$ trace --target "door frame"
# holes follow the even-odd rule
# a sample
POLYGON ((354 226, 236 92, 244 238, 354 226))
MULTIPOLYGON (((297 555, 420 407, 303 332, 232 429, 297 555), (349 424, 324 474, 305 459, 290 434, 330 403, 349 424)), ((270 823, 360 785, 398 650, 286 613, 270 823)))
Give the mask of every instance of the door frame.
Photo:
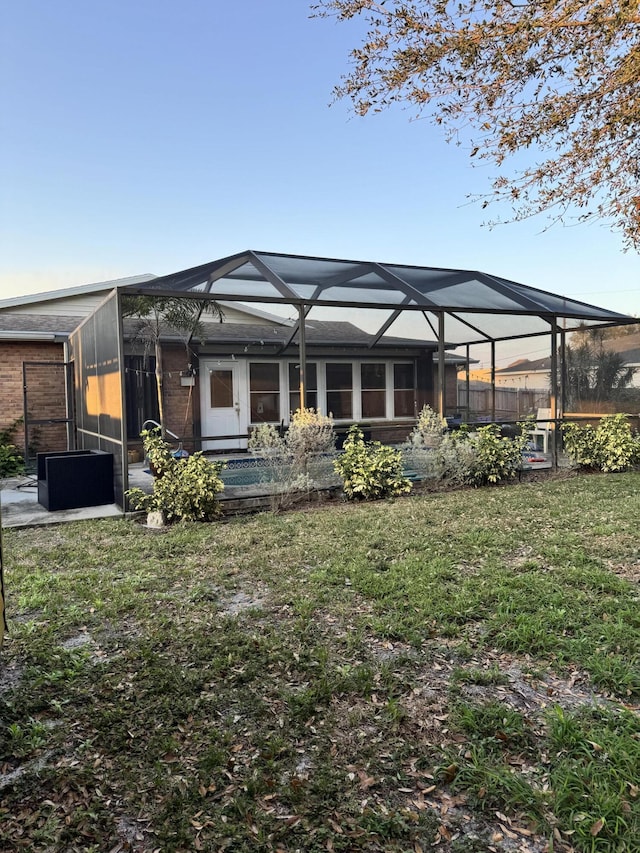
POLYGON ((247 389, 247 361, 228 358, 209 358, 203 357, 200 362, 200 398, 203 427, 203 439, 202 444, 203 450, 242 450, 247 448, 247 434, 249 422, 248 394, 247 389), (237 434, 245 438, 218 439, 213 438, 207 439, 204 436, 216 436, 216 430, 210 402, 210 374, 212 370, 219 367, 232 370, 234 407, 237 413, 237 434))

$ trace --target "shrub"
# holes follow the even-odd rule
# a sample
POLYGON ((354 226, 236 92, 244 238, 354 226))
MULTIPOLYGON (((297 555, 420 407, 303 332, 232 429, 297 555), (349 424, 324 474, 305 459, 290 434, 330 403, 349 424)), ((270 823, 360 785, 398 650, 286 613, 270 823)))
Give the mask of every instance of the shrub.
POLYGON ((498 424, 490 424, 478 429, 474 436, 470 437, 474 451, 474 456, 470 472, 470 482, 476 485, 483 485, 489 483, 496 483, 502 480, 513 478, 521 468, 523 451, 528 439, 527 435, 523 432, 517 437, 513 439, 501 436, 498 424))
POLYGON ((12 439, 15 432, 19 425, 23 422, 23 418, 19 418, 8 427, 4 429, 0 430, 0 478, 15 476, 23 472, 24 468, 24 459, 18 448, 12 443, 12 439))
POLYGON ((444 436, 435 456, 435 463, 436 475, 439 479, 444 480, 455 486, 467 485, 473 482, 476 449, 474 441, 468 432, 461 430, 444 436))
POLYGON ((512 478, 518 473, 522 464, 522 454, 528 440, 526 425, 520 425, 519 435, 512 439, 501 435, 499 424, 489 424, 472 433, 464 429, 445 435, 436 452, 436 468, 440 478, 456 485, 471 485, 478 486, 495 483, 512 478))
POLYGON ((217 496, 225 487, 219 475, 223 464, 209 462, 200 451, 185 459, 174 457, 169 446, 156 431, 144 431, 141 435, 143 439, 145 452, 154 475, 154 487, 151 495, 138 488, 128 490, 126 494, 132 508, 148 512, 160 511, 168 524, 177 521, 208 521, 216 517, 221 511, 217 496))
POLYGON ((640 463, 640 436, 632 432, 628 418, 623 413, 603 417, 595 430, 590 424, 584 425, 569 423, 563 425, 564 448, 572 463, 578 467, 599 470, 606 472, 622 471, 640 463))
POLYGON ((410 435, 408 440, 411 445, 419 447, 424 446, 429 447, 438 446, 443 438, 443 434, 447 431, 447 425, 446 420, 433 410, 429 405, 425 405, 419 414, 417 423, 410 435))
POLYGON ((335 435, 333 429, 333 420, 311 409, 304 408, 296 410, 284 438, 273 424, 260 424, 252 431, 248 444, 250 450, 264 458, 266 471, 273 488, 271 506, 272 510, 282 510, 307 497, 317 483, 327 486, 335 485, 335 474, 331 462, 321 456, 335 451, 335 435))
POLYGON ((278 430, 273 424, 267 423, 262 423, 253 428, 248 440, 248 449, 252 452, 264 456, 284 453, 285 446, 284 441, 278 430))
POLYGON ((348 499, 372 500, 405 493, 411 491, 411 483, 403 474, 402 456, 400 451, 384 445, 377 441, 365 443, 363 433, 356 424, 350 428, 344 447, 344 453, 334 461, 334 468, 343 481, 344 493, 348 499))
POLYGON ((305 466, 311 457, 318 454, 330 452, 335 450, 336 439, 333 427, 333 419, 317 412, 312 408, 297 409, 293 415, 285 437, 285 444, 288 452, 305 466))

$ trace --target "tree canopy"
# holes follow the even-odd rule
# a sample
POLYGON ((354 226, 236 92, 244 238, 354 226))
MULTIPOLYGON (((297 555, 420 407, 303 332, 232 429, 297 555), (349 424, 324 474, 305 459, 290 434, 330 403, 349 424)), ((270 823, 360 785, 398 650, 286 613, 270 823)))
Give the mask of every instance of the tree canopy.
POLYGON ((545 211, 553 220, 602 218, 622 230, 625 246, 640 248, 640 12, 638 0, 457 0, 322 0, 312 7, 317 15, 345 20, 358 17, 365 19, 367 33, 362 44, 352 51, 353 69, 335 89, 337 96, 350 98, 361 116, 399 102, 412 105, 446 128, 448 138, 469 142, 471 156, 491 161, 500 168, 491 190, 483 200, 485 207, 491 200, 506 201, 511 207, 510 220, 519 220, 545 211), (510 174, 503 171, 506 159, 526 150, 529 165, 510 174))

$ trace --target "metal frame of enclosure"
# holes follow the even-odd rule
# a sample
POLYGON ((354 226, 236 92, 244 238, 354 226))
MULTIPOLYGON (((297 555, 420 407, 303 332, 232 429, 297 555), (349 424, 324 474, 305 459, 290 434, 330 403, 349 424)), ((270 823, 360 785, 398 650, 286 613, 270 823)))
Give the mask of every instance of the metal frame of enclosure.
POLYGON ((287 346, 297 337, 300 363, 300 400, 305 401, 306 324, 311 311, 355 310, 379 317, 370 348, 392 333, 408 315, 424 329, 424 340, 438 341, 438 369, 437 408, 445 413, 445 349, 465 347, 467 365, 471 346, 483 344, 490 348, 492 383, 495 398, 496 343, 548 335, 551 355, 551 422, 563 417, 565 335, 578 329, 638 322, 634 318, 481 272, 246 251, 220 260, 137 284, 118 287, 70 337, 70 354, 75 366, 78 443, 81 448, 110 449, 116 458, 116 497, 121 506, 127 485, 125 405, 123 375, 124 340, 120 306, 121 296, 182 297, 204 300, 290 306, 296 314, 287 346))
POLYGON ((76 423, 76 439, 78 448, 82 450, 101 450, 114 454, 114 492, 116 504, 124 507, 124 493, 128 485, 127 466, 123 356, 124 347, 119 293, 115 289, 88 318, 79 325, 69 338, 69 359, 74 368, 76 423))

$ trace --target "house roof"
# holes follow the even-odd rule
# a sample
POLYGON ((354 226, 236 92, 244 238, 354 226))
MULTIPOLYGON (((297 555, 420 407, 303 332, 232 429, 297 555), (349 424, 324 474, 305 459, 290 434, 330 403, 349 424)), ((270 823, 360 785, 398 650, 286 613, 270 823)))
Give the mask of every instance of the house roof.
POLYGON ((445 336, 451 343, 468 344, 492 340, 507 340, 549 333, 555 324, 570 332, 584 326, 613 325, 632 322, 634 318, 478 271, 427 267, 279 254, 248 250, 207 264, 157 278, 145 284, 128 286, 136 294, 188 295, 221 300, 327 307, 384 309, 387 315, 382 327, 386 331, 404 311, 420 312, 430 327, 435 338, 438 334, 438 318, 446 317, 445 336))
MULTIPOLYGON (((272 317, 269 323, 250 323, 204 322, 202 340, 211 344, 261 345, 274 344, 281 348, 289 341, 293 331, 291 322, 272 317)), ((65 339, 82 321, 83 317, 63 315, 6 313, 0 325, 0 339, 11 340, 46 340, 65 339)), ((306 339, 309 346, 331 346, 369 348, 375 337, 349 322, 341 322, 313 320, 306 323, 306 339)), ((385 348, 407 348, 437 350, 436 342, 386 336, 376 345, 376 349, 385 348)), ((124 325, 125 337, 134 338, 139 322, 134 318, 125 318, 124 325)), ((181 336, 167 327, 162 334, 166 340, 182 340, 181 336)), ((297 332, 291 342, 295 346, 299 345, 297 332)))
POLYGON ((516 361, 504 368, 498 369, 495 373, 526 373, 538 371, 550 371, 550 357, 545 357, 536 360, 520 359, 516 361))
POLYGON ((157 277, 152 274, 142 274, 134 276, 66 288, 53 291, 48 291, 0 300, 0 309, 13 308, 72 297, 82 296, 95 294, 103 291, 108 292, 117 287, 132 286, 150 281, 157 277))
POLYGON ((41 314, 29 314, 7 313, 0 319, 0 338, 8 340, 15 339, 30 340, 61 338, 66 338, 84 319, 80 316, 72 316, 41 314))
MULTIPOLYGON (((602 343, 605 350, 620 354, 627 365, 640 364, 640 332, 628 334, 618 337, 605 338, 602 343)), ((502 374, 527 373, 550 370, 550 356, 534 360, 520 359, 497 371, 502 374)))
MULTIPOLYGON (((375 336, 346 321, 326 321, 314 320, 305 322, 306 346, 315 347, 370 348, 375 343, 376 352, 381 348, 398 348, 436 351, 438 344, 434 341, 386 336, 376 343, 375 336)), ((270 324, 216 322, 208 321, 202 323, 202 332, 194 337, 193 341, 202 345, 269 346, 276 347, 279 351, 291 344, 297 348, 299 341, 297 332, 289 326, 270 324)), ((140 321, 135 318, 126 318, 124 324, 125 338, 134 339, 140 326, 140 321)), ((163 331, 162 337, 166 340, 183 340, 182 336, 167 326, 163 331)), ((456 362, 465 361, 461 356, 452 357, 456 362)))

